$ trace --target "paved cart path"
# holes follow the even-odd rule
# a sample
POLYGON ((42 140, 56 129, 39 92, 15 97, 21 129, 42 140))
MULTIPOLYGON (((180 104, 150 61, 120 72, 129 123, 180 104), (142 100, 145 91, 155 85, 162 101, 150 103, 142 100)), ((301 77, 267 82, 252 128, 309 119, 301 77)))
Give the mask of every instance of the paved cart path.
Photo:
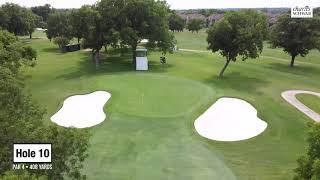
POLYGON ((296 97, 297 94, 309 94, 314 95, 320 97, 320 93, 313 92, 309 91, 297 90, 290 90, 282 93, 281 96, 289 103, 295 107, 306 115, 312 119, 317 122, 320 122, 320 114, 319 114, 315 112, 311 109, 299 101, 296 97))

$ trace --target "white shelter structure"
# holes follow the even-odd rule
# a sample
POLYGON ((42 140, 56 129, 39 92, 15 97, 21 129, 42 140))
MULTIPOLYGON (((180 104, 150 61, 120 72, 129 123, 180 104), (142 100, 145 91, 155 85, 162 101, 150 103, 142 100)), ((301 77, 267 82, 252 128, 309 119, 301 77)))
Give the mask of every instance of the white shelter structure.
POLYGON ((136 49, 136 70, 139 71, 144 71, 148 70, 148 64, 147 53, 147 49, 136 49))

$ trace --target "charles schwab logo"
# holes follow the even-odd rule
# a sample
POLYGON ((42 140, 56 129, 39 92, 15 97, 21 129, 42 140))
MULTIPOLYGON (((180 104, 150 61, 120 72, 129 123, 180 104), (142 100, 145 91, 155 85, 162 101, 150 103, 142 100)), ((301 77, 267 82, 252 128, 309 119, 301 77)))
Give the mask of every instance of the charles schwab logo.
POLYGON ((309 6, 296 6, 291 8, 291 18, 312 18, 313 16, 313 8, 309 6))

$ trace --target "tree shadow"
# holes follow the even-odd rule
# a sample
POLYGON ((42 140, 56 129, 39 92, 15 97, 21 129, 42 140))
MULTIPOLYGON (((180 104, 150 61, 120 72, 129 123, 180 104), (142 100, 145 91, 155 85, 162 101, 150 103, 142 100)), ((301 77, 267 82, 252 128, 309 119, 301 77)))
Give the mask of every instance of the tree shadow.
POLYGON ((313 75, 320 74, 320 66, 319 68, 312 66, 303 64, 297 65, 293 67, 290 67, 289 65, 281 63, 271 63, 267 65, 268 68, 282 72, 289 73, 291 74, 304 76, 309 75, 313 75))
POLYGON ((51 53, 59 53, 63 54, 59 48, 57 47, 48 47, 50 48, 45 48, 41 49, 42 52, 51 53))
POLYGON ((30 44, 32 40, 30 39, 24 39, 20 38, 19 41, 25 44, 30 44))
POLYGON ((232 72, 234 73, 229 73, 224 76, 225 77, 220 77, 216 75, 211 78, 206 80, 206 83, 211 84, 215 87, 222 89, 231 89, 235 91, 238 91, 247 93, 264 94, 258 90, 261 87, 266 86, 269 82, 265 79, 263 79, 255 77, 251 77, 244 75, 239 72, 232 72))
MULTIPOLYGON (((130 54, 124 54, 120 56, 114 55, 106 55, 102 53, 100 60, 100 64, 99 69, 96 69, 95 63, 92 59, 91 53, 87 52, 88 55, 82 58, 79 62, 79 67, 76 71, 67 73, 59 76, 56 78, 73 79, 78 78, 82 76, 89 76, 102 75, 100 74, 106 75, 118 73, 133 72, 138 72, 135 70, 135 66, 132 61, 132 55, 130 54)), ((167 72, 168 68, 172 67, 172 65, 167 64, 163 65, 159 63, 153 61, 149 61, 149 71, 146 72, 154 72, 158 73, 167 72)))
POLYGON ((41 39, 42 39, 44 38, 37 37, 30 39, 29 37, 25 38, 23 37, 19 37, 19 41, 25 44, 31 44, 32 42, 33 41, 41 39))
POLYGON ((173 67, 173 65, 169 63, 163 64, 160 63, 160 60, 159 62, 153 61, 149 61, 149 71, 152 72, 159 73, 163 73, 168 72, 169 69, 173 67))

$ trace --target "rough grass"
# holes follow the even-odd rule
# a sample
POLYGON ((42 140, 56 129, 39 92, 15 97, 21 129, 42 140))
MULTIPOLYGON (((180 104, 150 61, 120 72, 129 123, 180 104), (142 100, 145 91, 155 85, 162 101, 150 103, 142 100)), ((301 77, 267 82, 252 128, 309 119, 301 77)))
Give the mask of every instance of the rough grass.
MULTIPOLYGON (((90 156, 85 162, 83 172, 90 179, 202 179, 291 179, 293 175, 293 170, 296 166, 296 159, 305 152, 306 122, 311 121, 280 97, 281 92, 290 89, 302 89, 320 91, 320 67, 314 64, 302 64, 294 68, 288 68, 288 62, 275 59, 262 57, 258 60, 232 63, 226 71, 224 78, 218 79, 217 75, 224 63, 224 59, 217 54, 203 53, 179 52, 168 56, 168 65, 161 65, 159 61, 160 53, 154 52, 149 53, 150 71, 146 72, 136 72, 131 64, 130 54, 118 57, 114 56, 104 58, 100 70, 96 70, 90 59, 90 53, 81 51, 64 54, 60 53, 56 46, 45 39, 35 39, 30 41, 31 45, 39 51, 38 64, 35 68, 26 70, 27 89, 41 106, 48 110, 44 121, 51 123, 49 119, 59 108, 64 99, 70 95, 86 93, 98 90, 104 90, 112 93, 112 98, 105 107, 108 118, 101 124, 91 129, 93 135, 91 139, 90 156), (269 123, 266 131, 257 137, 246 141, 228 143, 212 141, 200 137, 194 130, 193 121, 221 96, 239 97, 248 101, 255 106, 259 113, 259 117, 269 123)), ((184 32, 185 35, 177 36, 178 42, 182 42, 184 36, 194 40, 187 43, 203 43, 196 34, 184 32)), ((275 50, 271 54, 278 58, 283 58, 284 54, 275 50)), ((315 52, 315 59, 311 59, 310 63, 319 60, 320 54, 315 52)))

